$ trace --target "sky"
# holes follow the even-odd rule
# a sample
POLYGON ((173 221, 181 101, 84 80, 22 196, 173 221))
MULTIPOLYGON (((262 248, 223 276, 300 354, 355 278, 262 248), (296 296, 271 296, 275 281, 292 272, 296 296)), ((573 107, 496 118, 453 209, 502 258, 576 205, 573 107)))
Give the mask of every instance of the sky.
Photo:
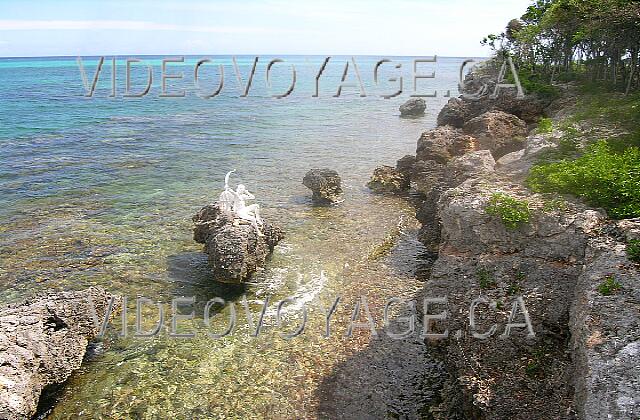
POLYGON ((432 56, 486 57, 490 52, 478 42, 489 33, 500 33, 511 19, 523 14, 531 0, 494 0, 490 1, 468 0, 255 0, 82 0, 0 0, 0 56, 9 57, 29 56, 150 55, 241 55, 245 54, 266 55, 310 54, 325 55, 432 56))

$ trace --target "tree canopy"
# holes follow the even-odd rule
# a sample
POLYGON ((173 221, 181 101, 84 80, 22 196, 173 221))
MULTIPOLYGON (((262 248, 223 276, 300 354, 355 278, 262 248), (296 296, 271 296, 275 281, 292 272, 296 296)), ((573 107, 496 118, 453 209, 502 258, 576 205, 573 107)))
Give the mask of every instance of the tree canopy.
POLYGON ((638 68, 640 49, 640 0, 535 0, 520 18, 510 21, 504 33, 497 35, 489 35, 482 42, 499 52, 509 54, 517 61, 521 68, 534 74, 554 80, 564 77, 583 76, 595 81, 604 81, 622 90, 629 92, 640 87, 640 72, 638 68))

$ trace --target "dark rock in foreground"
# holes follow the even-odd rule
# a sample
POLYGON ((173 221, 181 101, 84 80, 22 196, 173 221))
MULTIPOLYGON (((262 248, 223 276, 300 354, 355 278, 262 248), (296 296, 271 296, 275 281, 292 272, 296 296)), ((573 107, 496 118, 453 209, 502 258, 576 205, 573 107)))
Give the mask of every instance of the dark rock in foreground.
POLYGON ((366 185, 372 190, 379 193, 401 193, 409 189, 410 185, 410 178, 391 166, 382 166, 375 169, 370 182, 366 185))
POLYGON ((19 305, 0 310, 0 399, 0 419, 29 419, 35 414, 41 393, 46 386, 65 382, 74 370, 80 367, 88 344, 97 334, 107 311, 111 295, 99 288, 92 288, 79 292, 62 292, 39 298, 29 300, 19 305), (94 312, 98 325, 94 324, 94 312))
POLYGON ((424 115, 426 108, 426 101, 421 98, 411 98, 406 102, 399 107, 400 112, 402 116, 419 116, 424 115))
POLYGON ((267 257, 273 250, 276 244, 284 238, 284 233, 279 227, 266 223, 260 228, 264 236, 260 236, 256 230, 250 223, 235 217, 233 213, 224 211, 217 203, 204 206, 193 218, 195 224, 194 233, 194 240, 205 245, 204 252, 208 254, 208 261, 216 281, 228 283, 239 283, 250 278, 257 268, 263 265, 267 257))
POLYGON ((341 183, 341 179, 337 172, 330 169, 325 168, 323 169, 312 169, 307 172, 303 179, 303 184, 313 192, 312 198, 315 203, 323 205, 335 203, 340 201, 342 192, 341 183))

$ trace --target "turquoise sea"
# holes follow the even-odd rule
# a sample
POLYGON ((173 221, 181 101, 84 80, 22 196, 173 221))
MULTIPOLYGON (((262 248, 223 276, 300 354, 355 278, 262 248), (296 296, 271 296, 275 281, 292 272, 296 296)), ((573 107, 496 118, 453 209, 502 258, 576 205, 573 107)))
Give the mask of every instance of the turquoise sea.
MULTIPOLYGON (((271 57, 260 56, 249 95, 242 98, 231 56, 212 56, 213 63, 224 66, 224 86, 219 96, 203 100, 193 82, 194 64, 202 57, 186 57, 184 63, 168 65, 169 73, 183 73, 183 80, 168 80, 172 91, 185 89, 185 98, 161 98, 161 57, 139 57, 153 68, 154 82, 147 97, 123 98, 125 83, 124 57, 117 60, 117 97, 111 95, 111 58, 107 57, 93 97, 86 97, 76 58, 0 58, 0 303, 17 302, 35 293, 100 286, 132 300, 140 296, 168 303, 172 296, 196 296, 195 339, 117 337, 118 324, 105 339, 93 347, 90 358, 62 389, 43 399, 42 412, 56 418, 316 418, 352 410, 356 416, 374 412, 382 416, 427 402, 422 379, 389 369, 367 378, 373 359, 386 355, 407 361, 409 375, 425 370, 429 362, 418 339, 378 348, 366 333, 347 339, 341 335, 359 294, 368 296, 376 322, 380 322, 384 299, 393 296, 413 297, 421 290, 420 263, 429 258, 415 239, 415 211, 406 199, 373 195, 365 186, 374 168, 413 153, 420 133, 433 127, 448 90, 456 97, 459 67, 465 58, 438 58, 437 63, 419 64, 421 73, 435 72, 435 78, 417 81, 419 93, 438 93, 428 99, 424 118, 400 118, 398 108, 413 93, 412 57, 387 57, 401 64, 404 92, 391 100, 380 96, 397 90, 398 82, 384 82, 400 73, 390 63, 381 67, 378 87, 374 82, 374 67, 382 57, 354 57, 367 97, 361 97, 351 57, 332 57, 319 79, 319 97, 314 97, 316 78, 325 56, 290 56, 272 67, 272 87, 268 88, 265 73, 271 57), (241 287, 216 284, 207 271, 206 258, 192 238, 191 217, 200 207, 217 199, 226 172, 236 168, 231 184, 243 183, 256 197, 266 219, 284 227, 287 237, 251 284, 241 287), (280 339, 272 320, 263 336, 249 337, 241 312, 234 334, 214 341, 204 333, 202 306, 217 295, 237 304, 244 293, 257 314, 266 295, 274 302, 290 295, 298 307, 310 305, 310 330, 295 340, 280 339), (345 191, 345 203, 329 208, 312 207, 308 190, 300 183, 307 169, 325 166, 339 171, 345 191), (321 337, 323 320, 313 308, 318 304, 329 306, 337 295, 344 296, 336 315, 336 334, 329 339, 321 337), (296 86, 289 97, 277 99, 271 95, 286 91, 291 82, 291 62, 297 70, 296 86), (379 378, 407 383, 398 391, 384 391, 379 378), (354 82, 335 97, 347 61, 350 65, 347 82, 354 82)), ((220 73, 215 65, 204 66, 200 83, 210 91, 217 89, 220 73)), ((133 91, 142 91, 146 74, 143 66, 133 65, 133 91)), ((237 57, 238 68, 245 83, 255 57, 237 57)), ((83 59, 90 80, 96 68, 97 57, 83 59)), ((225 318, 213 322, 221 331, 225 318)), ((290 323, 299 318, 292 309, 290 323)))

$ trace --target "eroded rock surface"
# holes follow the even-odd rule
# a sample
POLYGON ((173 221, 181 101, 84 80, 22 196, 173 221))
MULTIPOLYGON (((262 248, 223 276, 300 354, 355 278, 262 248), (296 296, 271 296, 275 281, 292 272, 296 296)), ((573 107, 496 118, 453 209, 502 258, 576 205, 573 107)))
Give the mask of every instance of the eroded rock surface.
POLYGON ((30 419, 36 411, 41 392, 47 385, 62 384, 67 380, 73 371, 81 366, 88 344, 96 335, 105 317, 111 296, 105 291, 99 288, 91 288, 83 291, 55 293, 47 296, 30 299, 19 305, 14 305, 0 310, 0 419, 30 419))
POLYGON ((262 237, 250 223, 237 218, 230 212, 224 211, 218 203, 205 206, 193 217, 194 225, 194 240, 205 245, 204 252, 208 254, 209 265, 213 274, 214 280, 227 283, 238 283, 248 280, 255 271, 265 263, 266 259, 278 242, 285 237, 281 228, 265 222, 261 229, 262 237))
POLYGON ((477 150, 478 143, 474 137, 467 135, 460 129, 450 126, 441 126, 423 133, 417 142, 416 159, 425 161, 432 160, 442 164, 448 162, 452 157, 462 155, 470 151, 477 150))
POLYGON ((494 157, 497 159, 507 154, 523 148, 525 144, 527 133, 527 128, 526 123, 515 115, 506 113, 501 111, 489 111, 466 122, 463 129, 465 133, 474 137, 479 142, 479 149, 490 150, 494 157))
POLYGON ((337 172, 333 170, 325 168, 323 169, 312 169, 307 172, 303 179, 303 184, 312 191, 313 195, 312 196, 314 203, 322 205, 331 204, 339 202, 342 196, 341 179, 337 172))
POLYGON ((400 112, 402 116, 419 116, 424 115, 426 108, 426 101, 421 98, 411 98, 399 107, 400 112))
POLYGON ((396 194, 401 193, 409 189, 410 183, 409 177, 391 166, 382 166, 375 169, 371 179, 367 185, 369 188, 375 192, 382 193, 389 193, 396 194))
MULTIPOLYGON (((533 194, 523 185, 532 165, 559 147, 562 131, 528 135, 527 124, 543 116, 545 102, 532 97, 516 98, 512 92, 493 99, 489 94, 495 84, 487 74, 471 77, 464 93, 481 93, 477 99, 453 98, 440 114, 438 128, 420 136, 415 160, 404 157, 397 167, 410 176, 413 186, 424 195, 416 216, 422 225, 417 238, 438 255, 425 286, 425 295, 448 298, 445 304, 433 306, 432 315, 447 309, 447 322, 434 321, 433 333, 449 331, 447 339, 428 341, 432 354, 440 354, 450 377, 442 392, 442 403, 430 410, 435 419, 481 418, 486 419, 625 419, 637 417, 640 412, 640 322, 638 286, 640 265, 629 261, 624 250, 628 241, 640 238, 640 220, 608 221, 603 211, 590 208, 569 197, 549 197, 533 194), (527 205, 528 217, 514 225, 507 225, 500 215, 488 211, 490 200, 498 193, 527 205), (524 323, 524 314, 519 298, 526 309, 534 335, 525 327, 513 328, 508 337, 504 336, 508 322, 524 323), (613 279, 615 289, 605 295, 601 286, 607 278, 613 279), (475 326, 469 325, 473 306, 475 326), (515 304, 516 317, 509 320, 515 304), (451 148, 456 141, 464 147, 451 148), (459 141, 465 136, 473 141, 459 141)), ((562 105, 550 108, 549 114, 557 115, 562 105)), ((505 209, 505 216, 510 218, 512 209, 505 209)))

